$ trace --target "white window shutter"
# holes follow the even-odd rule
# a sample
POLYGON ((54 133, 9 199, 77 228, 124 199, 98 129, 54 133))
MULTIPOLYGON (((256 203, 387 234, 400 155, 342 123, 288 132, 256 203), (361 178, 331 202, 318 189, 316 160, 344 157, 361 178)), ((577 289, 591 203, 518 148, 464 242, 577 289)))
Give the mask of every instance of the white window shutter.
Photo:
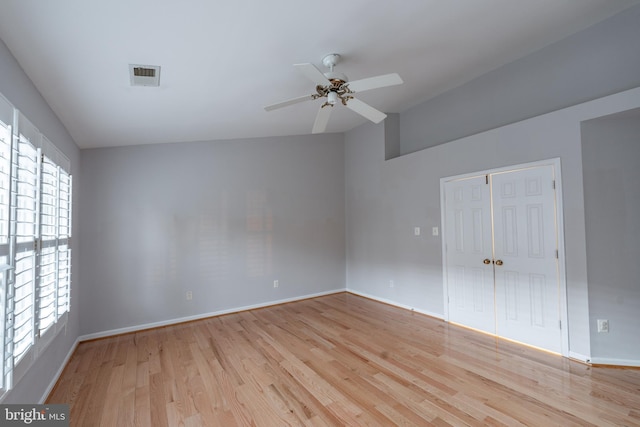
POLYGON ((60 168, 59 172, 58 213, 58 263, 57 267, 58 271, 57 280, 58 287, 57 294, 57 318, 60 319, 64 313, 69 311, 70 303, 71 256, 71 245, 70 247, 72 203, 71 199, 72 191, 72 177, 64 170, 60 168))
POLYGON ((13 295, 13 352, 14 378, 18 381, 32 361, 33 353, 32 349, 36 338, 37 300, 36 285, 36 245, 38 237, 39 152, 31 141, 38 139, 38 134, 33 132, 34 127, 20 115, 19 129, 20 133, 14 144, 13 159, 12 206, 16 216, 11 218, 12 222, 10 228, 14 238, 12 250, 14 254, 13 295), (23 128, 27 131, 23 134, 23 128))
POLYGON ((38 306, 37 331, 37 336, 42 337, 57 320, 57 268, 58 198, 58 188, 59 184, 58 173, 59 168, 48 158, 42 154, 40 171, 39 248, 37 255, 37 269, 38 287, 37 302, 38 306))
POLYGON ((0 94, 0 356, 0 397, 24 375, 48 343, 52 341, 65 324, 70 306, 72 183, 69 160, 0 94))
POLYGON ((0 366, 4 368, 0 370, 0 390, 8 389, 11 385, 11 376, 13 364, 13 317, 11 312, 13 300, 10 296, 8 282, 10 248, 9 233, 11 174, 11 153, 14 107, 0 95, 0 366))

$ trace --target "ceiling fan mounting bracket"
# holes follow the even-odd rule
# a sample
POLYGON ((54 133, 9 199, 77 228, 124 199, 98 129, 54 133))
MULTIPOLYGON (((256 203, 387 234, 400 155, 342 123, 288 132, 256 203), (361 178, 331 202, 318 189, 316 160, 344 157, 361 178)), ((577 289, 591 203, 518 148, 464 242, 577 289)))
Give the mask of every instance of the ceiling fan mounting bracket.
POLYGON ((332 71, 336 64, 339 63, 340 59, 340 55, 335 53, 333 53, 325 56, 322 60, 323 65, 328 68, 332 71))

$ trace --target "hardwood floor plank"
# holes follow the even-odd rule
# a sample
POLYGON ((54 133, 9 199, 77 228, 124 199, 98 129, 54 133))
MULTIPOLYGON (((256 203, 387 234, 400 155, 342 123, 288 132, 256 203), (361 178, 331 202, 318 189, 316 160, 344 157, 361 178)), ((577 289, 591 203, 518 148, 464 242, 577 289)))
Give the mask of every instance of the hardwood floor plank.
POLYGON ((328 296, 128 334, 79 344, 46 402, 71 404, 71 426, 291 426, 381 425, 488 426, 640 426, 640 370, 590 366, 453 325, 429 317, 342 292, 328 296))
MULTIPOLYGON (((105 408, 105 404, 107 389, 111 374, 112 364, 103 358, 96 358, 96 362, 94 367, 87 377, 87 380, 81 389, 79 402, 70 406, 70 418, 79 421, 79 426, 98 426, 100 423, 100 418, 105 408), (95 376, 91 374, 95 372, 95 376)), ((58 401, 61 403, 69 403, 71 402, 58 401)))
MULTIPOLYGON (((151 422, 150 388, 147 375, 145 377, 147 381, 143 383, 138 383, 135 390, 134 399, 134 426, 148 426, 152 425, 151 422)), ((146 362, 139 365, 140 370, 145 370, 146 362)))
POLYGON ((160 372, 150 374, 150 412, 151 425, 155 427, 169 427, 168 418, 164 388, 163 374, 160 372))
POLYGON ((121 386, 123 381, 124 369, 123 363, 116 366, 113 366, 110 372, 105 399, 103 403, 105 409, 100 420, 100 426, 114 426, 119 424, 117 423, 119 414, 124 409, 121 405, 122 401, 121 386))

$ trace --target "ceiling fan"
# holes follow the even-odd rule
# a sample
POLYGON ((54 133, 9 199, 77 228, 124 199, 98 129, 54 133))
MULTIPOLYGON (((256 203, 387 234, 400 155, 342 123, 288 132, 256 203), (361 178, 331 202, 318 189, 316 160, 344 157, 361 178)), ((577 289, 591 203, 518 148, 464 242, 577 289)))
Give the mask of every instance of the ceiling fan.
POLYGON ((396 73, 387 74, 353 81, 349 81, 345 74, 334 72, 334 68, 340 59, 340 55, 335 53, 324 56, 322 62, 330 71, 323 74, 317 67, 310 63, 294 64, 297 69, 310 80, 316 84, 316 93, 291 99, 264 107, 266 111, 270 111, 305 101, 321 98, 327 99, 320 107, 312 129, 312 133, 321 133, 325 131, 334 105, 340 102, 348 108, 375 123, 379 123, 386 118, 386 114, 357 99, 352 95, 364 91, 403 83, 401 77, 396 73))

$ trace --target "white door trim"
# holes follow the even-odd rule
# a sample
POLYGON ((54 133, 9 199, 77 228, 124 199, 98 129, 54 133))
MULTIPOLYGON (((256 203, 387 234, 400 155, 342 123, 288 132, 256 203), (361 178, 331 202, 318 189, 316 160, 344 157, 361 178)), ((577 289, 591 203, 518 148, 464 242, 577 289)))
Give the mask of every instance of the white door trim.
POLYGON ((447 240, 445 218, 446 213, 445 194, 445 184, 448 182, 478 176, 529 168, 550 165, 554 167, 556 189, 555 194, 557 211, 555 213, 558 255, 558 278, 560 291, 559 300, 561 327, 561 355, 569 357, 568 307, 567 302, 564 232, 562 193, 561 164, 560 158, 550 159, 514 165, 441 178, 440 183, 441 230, 443 285, 444 321, 449 321, 447 265, 447 252, 446 244, 447 240))

